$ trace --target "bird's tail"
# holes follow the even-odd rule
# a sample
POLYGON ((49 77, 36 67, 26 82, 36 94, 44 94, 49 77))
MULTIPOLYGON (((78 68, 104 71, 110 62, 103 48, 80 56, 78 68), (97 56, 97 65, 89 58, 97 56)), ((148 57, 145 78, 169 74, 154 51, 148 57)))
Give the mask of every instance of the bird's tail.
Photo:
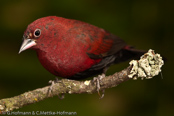
POLYGON ((120 51, 119 55, 117 53, 117 57, 118 56, 120 56, 116 58, 115 63, 123 62, 129 60, 134 59, 137 60, 135 59, 140 59, 141 56, 147 52, 148 51, 135 49, 134 48, 130 46, 126 46, 120 51))

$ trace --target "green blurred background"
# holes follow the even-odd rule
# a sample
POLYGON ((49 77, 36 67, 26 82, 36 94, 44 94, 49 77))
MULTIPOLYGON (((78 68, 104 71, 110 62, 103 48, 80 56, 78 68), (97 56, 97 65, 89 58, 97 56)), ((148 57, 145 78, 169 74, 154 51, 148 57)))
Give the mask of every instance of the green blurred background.
MULTIPOLYGON (((93 94, 74 94, 72 95, 66 94, 65 99, 61 100, 57 97, 50 98, 38 103, 26 106, 18 110, 21 111, 70 111, 77 112, 78 115, 85 116, 91 115, 100 116, 115 116, 113 115, 122 116, 174 116, 174 77, 172 73, 174 64, 172 59, 174 59, 173 51, 174 49, 174 32, 173 28, 174 24, 174 16, 173 1, 149 0, 142 1, 136 0, 57 0, 1 0, 0 7, 0 74, 0 99, 16 96, 27 91, 46 86, 48 85, 48 81, 55 78, 55 76, 46 71, 41 65, 38 60, 35 51, 28 50, 19 55, 18 53, 22 40, 23 33, 29 23, 39 18, 51 15, 61 16, 62 17, 80 20, 97 26, 105 29, 117 35, 125 40, 129 44, 134 46, 139 49, 147 50, 151 48, 155 50, 156 52, 164 55, 168 60, 162 69, 163 80, 160 74, 151 80, 139 80, 135 81, 131 80, 121 84, 117 87, 106 90, 105 97, 100 101, 97 93, 93 94)), ((128 66, 128 61, 111 67, 107 73, 110 74, 123 69, 128 66)))

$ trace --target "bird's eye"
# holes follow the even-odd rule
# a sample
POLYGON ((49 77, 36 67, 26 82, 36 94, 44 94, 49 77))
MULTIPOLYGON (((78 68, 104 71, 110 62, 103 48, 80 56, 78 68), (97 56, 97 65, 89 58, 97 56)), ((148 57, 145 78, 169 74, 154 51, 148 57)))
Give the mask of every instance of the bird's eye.
POLYGON ((40 29, 36 29, 34 32, 34 36, 37 37, 39 37, 41 34, 41 30, 40 29))

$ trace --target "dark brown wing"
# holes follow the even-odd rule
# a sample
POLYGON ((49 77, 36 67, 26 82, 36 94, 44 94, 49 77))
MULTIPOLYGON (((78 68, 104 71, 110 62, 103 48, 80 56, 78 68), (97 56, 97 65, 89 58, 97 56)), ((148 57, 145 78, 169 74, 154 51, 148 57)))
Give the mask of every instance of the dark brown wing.
POLYGON ((112 34, 105 32, 106 33, 102 33, 102 35, 96 35, 98 36, 92 35, 94 36, 90 35, 88 36, 92 36, 90 40, 90 46, 87 52, 88 56, 93 59, 102 59, 99 63, 94 65, 90 68, 82 72, 80 72, 74 75, 70 78, 68 79, 74 79, 79 80, 77 79, 82 79, 99 74, 103 73, 104 70, 116 61, 116 59, 122 57, 120 56, 122 51, 122 50, 126 45, 126 43, 124 41, 117 37, 112 34), (96 37, 98 38, 95 38, 96 37))

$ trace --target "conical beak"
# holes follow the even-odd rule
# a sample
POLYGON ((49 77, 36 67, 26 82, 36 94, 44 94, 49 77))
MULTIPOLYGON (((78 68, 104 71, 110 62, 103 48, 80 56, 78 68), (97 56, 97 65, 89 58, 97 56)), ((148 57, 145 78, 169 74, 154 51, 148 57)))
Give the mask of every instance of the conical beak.
POLYGON ((36 44, 35 40, 31 39, 28 39, 24 38, 24 40, 19 51, 19 54, 23 51, 32 47, 33 46, 37 45, 36 44))

